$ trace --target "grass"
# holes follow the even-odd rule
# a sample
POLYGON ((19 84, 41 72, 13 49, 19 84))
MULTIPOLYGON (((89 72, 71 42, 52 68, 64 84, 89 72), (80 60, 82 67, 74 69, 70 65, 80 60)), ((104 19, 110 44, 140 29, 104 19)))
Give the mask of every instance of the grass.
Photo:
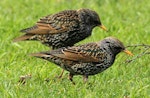
MULTIPOLYGON (((95 10, 100 16, 103 24, 109 29, 108 33, 97 28, 94 29, 92 36, 76 44, 83 44, 89 42, 94 42, 102 39, 108 36, 114 36, 118 38, 123 41, 125 45, 140 44, 144 43, 150 45, 150 25, 149 27, 150 20, 149 16, 150 8, 149 3, 150 5, 150 0, 132 0, 128 1, 122 0, 71 0, 15 0, 1 0, 0 7, 0 61, 0 98, 50 98, 54 97, 55 98, 150 98, 150 56, 146 55, 130 63, 121 63, 125 60, 134 58, 129 56, 122 53, 118 55, 115 62, 113 66, 102 73, 90 77, 88 83, 86 84, 83 83, 81 76, 74 77, 74 81, 76 82, 76 85, 72 85, 70 81, 67 79, 68 71, 63 75, 63 79, 58 79, 54 78, 62 71, 57 66, 53 64, 43 60, 31 57, 27 54, 37 52, 45 50, 48 50, 48 47, 44 46, 38 42, 26 42, 12 43, 12 40, 16 37, 21 35, 20 30, 27 27, 31 26, 41 17, 46 15, 55 13, 67 9, 72 9, 87 8, 95 10), (26 85, 18 85, 18 82, 20 75, 32 74, 32 78, 27 81, 26 85), (50 77, 50 82, 45 82, 44 79, 50 77)), ((132 48, 129 48, 136 56, 144 50, 137 50, 132 51, 132 48)))

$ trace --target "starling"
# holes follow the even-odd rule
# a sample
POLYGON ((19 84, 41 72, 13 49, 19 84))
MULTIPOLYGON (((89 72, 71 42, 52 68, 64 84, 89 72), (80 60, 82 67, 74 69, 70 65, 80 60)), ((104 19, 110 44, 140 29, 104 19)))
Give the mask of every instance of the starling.
POLYGON ((122 42, 117 39, 113 37, 108 37, 98 42, 95 42, 77 46, 67 47, 60 48, 58 49, 45 52, 30 54, 33 56, 47 60, 54 63, 63 69, 69 71, 69 78, 72 82, 74 84, 73 80, 73 76, 76 75, 82 75, 83 77, 84 82, 86 82, 88 78, 88 76, 97 74, 105 70, 111 66, 114 63, 116 55, 122 51, 130 55, 133 55, 130 51, 126 50, 125 47, 122 42))
POLYGON ((63 47, 72 46, 76 43, 86 38, 91 35, 92 29, 97 26, 100 26, 102 29, 107 30, 105 26, 101 24, 100 18, 96 12, 88 9, 81 9, 77 10, 68 10, 62 11, 58 13, 41 18, 34 26, 21 30, 21 32, 25 33, 24 35, 13 40, 16 42, 26 40, 36 40, 42 42, 42 44, 43 44, 49 47, 52 47, 52 49, 55 49, 63 47))
MULTIPOLYGON (((52 47, 52 49, 57 49, 63 47, 72 46, 76 43, 86 38, 91 35, 92 29, 97 26, 101 27, 103 30, 107 30, 105 26, 101 24, 100 18, 96 12, 88 9, 80 9, 78 10, 68 10, 62 11, 58 13, 41 18, 34 26, 21 30, 21 32, 25 33, 24 35, 15 39, 14 38, 14 42, 22 41, 27 40, 35 40, 39 41, 43 44, 49 47, 52 47)), ((58 77, 61 77, 64 71, 62 71, 61 75, 58 77)))

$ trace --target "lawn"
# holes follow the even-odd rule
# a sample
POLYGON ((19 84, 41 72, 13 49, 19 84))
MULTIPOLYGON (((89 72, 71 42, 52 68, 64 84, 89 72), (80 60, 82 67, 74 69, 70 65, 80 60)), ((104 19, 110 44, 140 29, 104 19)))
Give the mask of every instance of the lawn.
MULTIPOLYGON (((108 36, 113 36, 119 38, 127 47, 128 45, 145 44, 150 45, 150 0, 84 0, 12 0, 1 0, 0 5, 0 61, 0 98, 53 98, 150 98, 150 55, 146 54, 138 58, 136 58, 139 54, 143 53, 146 48, 140 47, 140 46, 134 49, 134 47, 129 47, 128 50, 132 51, 134 55, 133 57, 129 56, 124 53, 120 53, 117 57, 112 67, 101 73, 94 76, 89 77, 88 83, 84 84, 81 76, 75 76, 74 79, 77 85, 73 85, 68 79, 68 73, 66 70, 62 79, 57 79, 56 76, 60 75, 61 69, 56 66, 56 65, 46 61, 29 56, 29 54, 41 51, 49 50, 49 48, 45 46, 38 42, 29 41, 23 42, 13 43, 12 40, 18 36, 23 35, 18 31, 24 28, 34 25, 39 18, 45 16, 49 14, 53 14, 63 10, 70 9, 88 8, 96 11, 100 15, 102 23, 110 30, 107 32, 103 31, 97 27, 93 31, 92 36, 76 44, 78 45, 83 44, 90 42, 95 42, 100 40, 108 36), (26 74, 31 74, 31 78, 27 80, 25 85, 18 83, 19 77, 26 74), (125 60, 135 59, 129 63, 125 63, 125 60), (49 82, 44 81, 47 78, 49 78, 49 82)), ((150 52, 150 49, 146 51, 150 52)))

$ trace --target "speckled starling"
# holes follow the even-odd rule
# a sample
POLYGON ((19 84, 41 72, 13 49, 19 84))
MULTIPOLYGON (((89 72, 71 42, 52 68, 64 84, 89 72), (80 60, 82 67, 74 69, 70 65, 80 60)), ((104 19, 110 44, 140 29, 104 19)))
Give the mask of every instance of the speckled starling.
POLYGON ((73 78, 74 75, 83 75, 83 78, 86 83, 87 80, 89 75, 94 75, 99 73, 105 70, 111 66, 114 63, 116 55, 122 51, 130 55, 133 55, 130 51, 126 50, 125 47, 122 42, 117 39, 113 37, 108 37, 98 42, 95 42, 77 46, 68 47, 60 48, 58 49, 45 52, 30 54, 33 56, 41 58, 49 61, 54 63, 65 70, 70 71, 69 78, 74 84, 72 77, 73 78))
MULTIPOLYGON (((86 38, 91 35, 92 29, 97 26, 100 26, 102 29, 107 30, 105 26, 101 24, 100 18, 96 12, 88 9, 81 9, 77 10, 67 10, 57 13, 58 14, 49 15, 40 19, 34 26, 22 30, 20 31, 26 33, 22 36, 15 39, 14 38, 14 42, 16 42, 26 40, 36 40, 41 42, 45 45, 51 47, 53 48, 51 49, 55 49, 63 47, 72 46, 76 43, 86 38)), ((61 74, 59 77, 61 77, 63 73, 63 70, 61 74)))
POLYGON ((63 47, 72 46, 76 43, 86 38, 91 35, 92 29, 97 26, 99 26, 103 29, 106 30, 105 26, 101 24, 100 18, 96 12, 88 9, 81 9, 77 10, 68 10, 62 11, 58 13, 41 18, 34 26, 22 30, 20 31, 26 33, 22 36, 15 39, 14 38, 14 42, 16 42, 26 40, 36 40, 41 42, 46 45, 55 49, 63 47))

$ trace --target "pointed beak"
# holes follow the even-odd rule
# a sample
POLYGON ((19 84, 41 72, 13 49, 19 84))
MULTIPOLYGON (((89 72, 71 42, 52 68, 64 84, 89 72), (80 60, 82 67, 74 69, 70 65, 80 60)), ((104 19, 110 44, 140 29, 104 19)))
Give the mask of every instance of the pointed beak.
POLYGON ((134 55, 130 52, 131 51, 125 50, 122 51, 131 56, 132 56, 134 55))
POLYGON ((108 31, 106 27, 104 25, 100 25, 100 29, 101 28, 106 31, 108 31))

